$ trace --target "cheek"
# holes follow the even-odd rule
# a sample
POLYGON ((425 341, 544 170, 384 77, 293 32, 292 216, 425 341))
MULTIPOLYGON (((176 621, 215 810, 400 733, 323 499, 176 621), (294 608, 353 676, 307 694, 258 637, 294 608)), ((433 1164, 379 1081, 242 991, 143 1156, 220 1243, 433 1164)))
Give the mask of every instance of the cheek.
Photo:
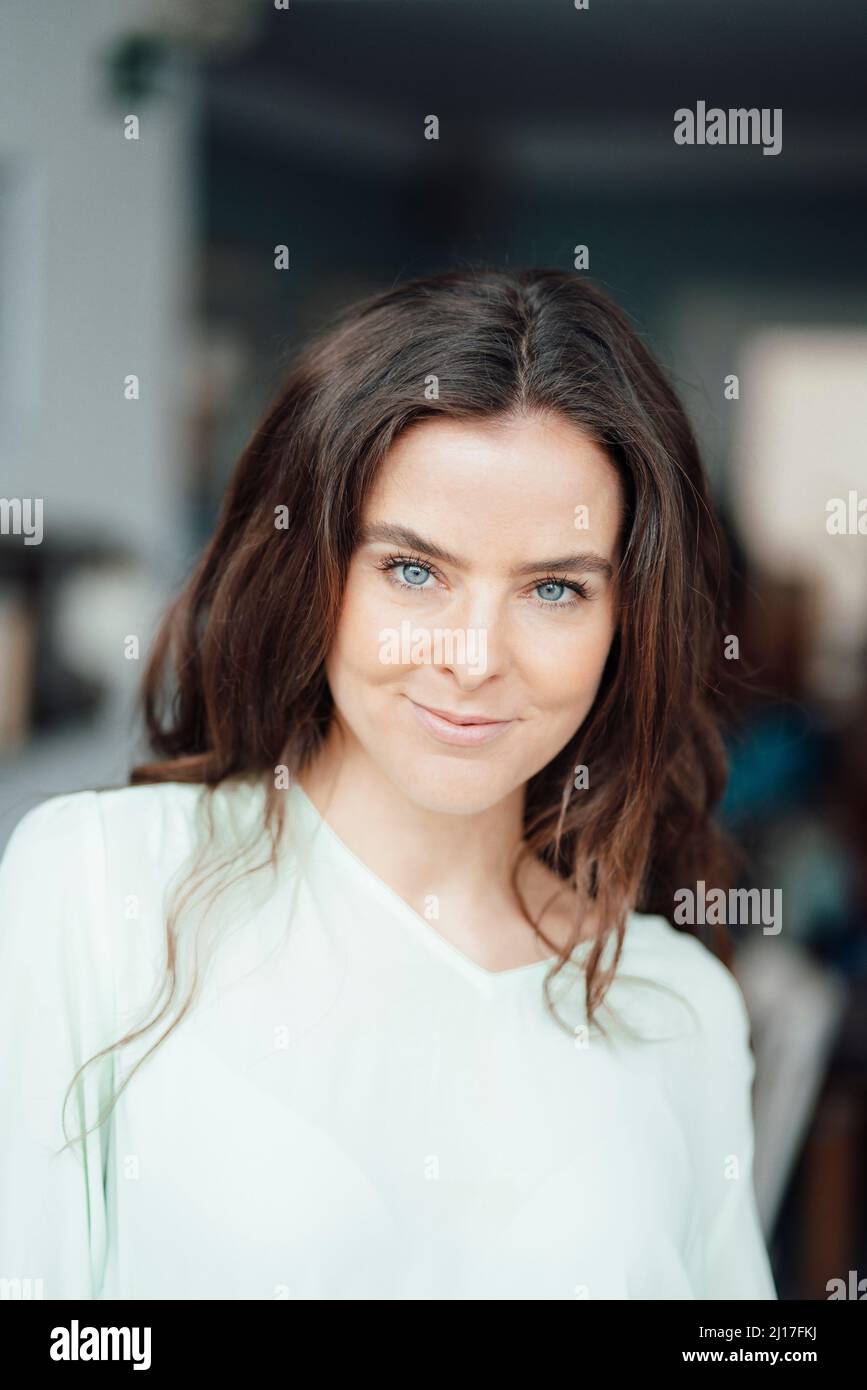
POLYGON ((359 682, 367 684, 384 684, 394 677, 396 667, 381 659, 384 648, 383 639, 389 619, 386 607, 373 585, 359 582, 348 586, 334 644, 326 666, 333 693, 359 682))
POLYGON ((600 615, 567 632, 552 634, 546 641, 535 643, 524 665, 525 678, 538 705, 550 711, 561 711, 565 716, 589 706, 599 685, 613 637, 613 624, 609 615, 600 615))

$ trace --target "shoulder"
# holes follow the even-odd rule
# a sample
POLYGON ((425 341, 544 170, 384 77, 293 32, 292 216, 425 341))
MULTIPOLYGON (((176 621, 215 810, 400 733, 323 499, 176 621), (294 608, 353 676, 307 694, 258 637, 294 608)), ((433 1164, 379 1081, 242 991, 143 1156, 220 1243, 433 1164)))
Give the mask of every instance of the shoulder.
POLYGON ((51 796, 25 813, 15 826, 0 860, 0 881, 8 892, 11 883, 35 896, 49 897, 73 886, 86 898, 96 898, 109 877, 128 875, 130 865, 159 867, 187 854, 194 837, 201 792, 200 786, 170 783, 101 790, 85 790, 51 796))
POLYGON ((39 978, 42 1003, 51 1002, 53 1007, 69 997, 69 980, 76 978, 80 994, 94 986, 104 970, 105 856, 96 808, 96 793, 89 791, 53 796, 28 811, 16 824, 0 861, 0 978, 16 990, 28 987, 39 978))
POLYGON ((162 783, 68 793, 50 797, 21 816, 0 859, 0 960, 12 975, 32 967, 75 977, 80 994, 84 975, 107 988, 113 961, 131 999, 138 998, 139 983, 150 988, 152 966, 161 960, 165 939, 165 908, 174 890, 194 868, 199 850, 211 844, 220 860, 228 848, 229 822, 246 825, 259 802, 251 789, 221 785, 209 799, 202 784, 162 783), (135 934, 126 929, 129 919, 140 924, 135 934))
POLYGON ((41 866, 47 873, 58 860, 73 858, 100 848, 98 819, 96 808, 96 793, 91 790, 52 796, 26 812, 15 825, 2 856, 2 865, 7 871, 12 867, 19 868, 23 865, 41 866))
POLYGON ((125 837, 142 848, 148 839, 169 821, 191 817, 198 788, 171 783, 154 786, 136 786, 105 790, 85 790, 51 796, 25 813, 14 827, 3 860, 44 859, 47 867, 53 856, 70 857, 102 850, 107 831, 115 839, 125 837))
POLYGON ((24 814, 15 826, 0 862, 5 882, 27 880, 35 894, 73 880, 91 885, 166 880, 194 854, 208 843, 220 852, 240 843, 260 825, 264 798, 257 779, 232 779, 214 788, 210 796, 204 784, 171 782, 82 791, 52 796, 24 814))
POLYGON ((749 1040, 749 1018, 741 987, 729 967, 697 937, 674 927, 664 916, 634 913, 630 917, 627 938, 630 948, 630 965, 641 975, 673 991, 688 1004, 703 1035, 723 1045, 742 1045, 749 1040))

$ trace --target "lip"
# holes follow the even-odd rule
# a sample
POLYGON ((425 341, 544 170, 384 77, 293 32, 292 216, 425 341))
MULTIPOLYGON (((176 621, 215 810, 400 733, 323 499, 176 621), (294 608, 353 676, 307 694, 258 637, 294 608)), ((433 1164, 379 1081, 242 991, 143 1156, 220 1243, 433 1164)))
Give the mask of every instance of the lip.
POLYGON ((421 705, 410 699, 414 714, 422 727, 440 742, 461 747, 473 747, 488 743, 506 731, 516 721, 512 720, 498 721, 490 720, 482 716, 472 715, 449 716, 439 710, 421 705))

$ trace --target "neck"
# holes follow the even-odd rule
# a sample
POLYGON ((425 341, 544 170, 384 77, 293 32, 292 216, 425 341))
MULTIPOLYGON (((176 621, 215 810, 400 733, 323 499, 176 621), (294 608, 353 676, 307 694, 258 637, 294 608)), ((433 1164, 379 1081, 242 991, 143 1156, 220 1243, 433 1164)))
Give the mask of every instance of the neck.
POLYGON ((486 906, 499 900, 515 901, 509 880, 522 839, 524 790, 523 785, 492 807, 466 815, 434 810, 408 797, 372 762, 352 734, 333 723, 323 748, 298 780, 309 799, 346 846, 408 901, 421 902, 429 893, 486 906))

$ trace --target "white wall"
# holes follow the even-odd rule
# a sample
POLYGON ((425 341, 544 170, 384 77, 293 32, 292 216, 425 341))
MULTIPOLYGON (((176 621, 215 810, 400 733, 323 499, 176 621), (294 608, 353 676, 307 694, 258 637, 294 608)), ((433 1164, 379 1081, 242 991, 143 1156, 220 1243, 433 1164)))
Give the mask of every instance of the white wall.
POLYGON ((153 574, 173 580, 183 542, 179 504, 182 496, 184 340, 193 284, 191 270, 196 94, 193 78, 181 69, 169 74, 169 93, 112 106, 106 96, 105 56, 118 36, 132 33, 151 17, 148 0, 4 0, 0 52, 0 283, 4 304, 0 317, 0 495, 43 498, 45 538, 67 536, 78 525, 133 546, 153 574), (123 116, 130 110, 141 118, 141 139, 123 139, 123 116), (134 371, 141 379, 141 400, 124 401, 123 378, 134 371))
POLYGON ((96 724, 41 735, 0 765, 0 852, 22 813, 51 794, 125 782, 138 742, 130 706, 142 663, 123 660, 123 635, 138 633, 144 651, 164 600, 181 576, 186 559, 183 517, 188 323, 193 305, 196 85, 188 70, 175 66, 162 80, 169 90, 141 101, 110 105, 105 59, 118 38, 147 26, 156 10, 148 0, 3 0, 0 21, 0 498, 43 498, 44 543, 74 541, 77 532, 126 546, 139 558, 138 577, 90 593, 86 574, 66 596, 60 634, 82 668, 95 661, 95 648, 104 649, 110 692, 96 724), (140 375, 141 400, 125 402, 122 381, 128 372, 140 375), (131 111, 140 117, 141 139, 123 139, 123 116, 131 111))

